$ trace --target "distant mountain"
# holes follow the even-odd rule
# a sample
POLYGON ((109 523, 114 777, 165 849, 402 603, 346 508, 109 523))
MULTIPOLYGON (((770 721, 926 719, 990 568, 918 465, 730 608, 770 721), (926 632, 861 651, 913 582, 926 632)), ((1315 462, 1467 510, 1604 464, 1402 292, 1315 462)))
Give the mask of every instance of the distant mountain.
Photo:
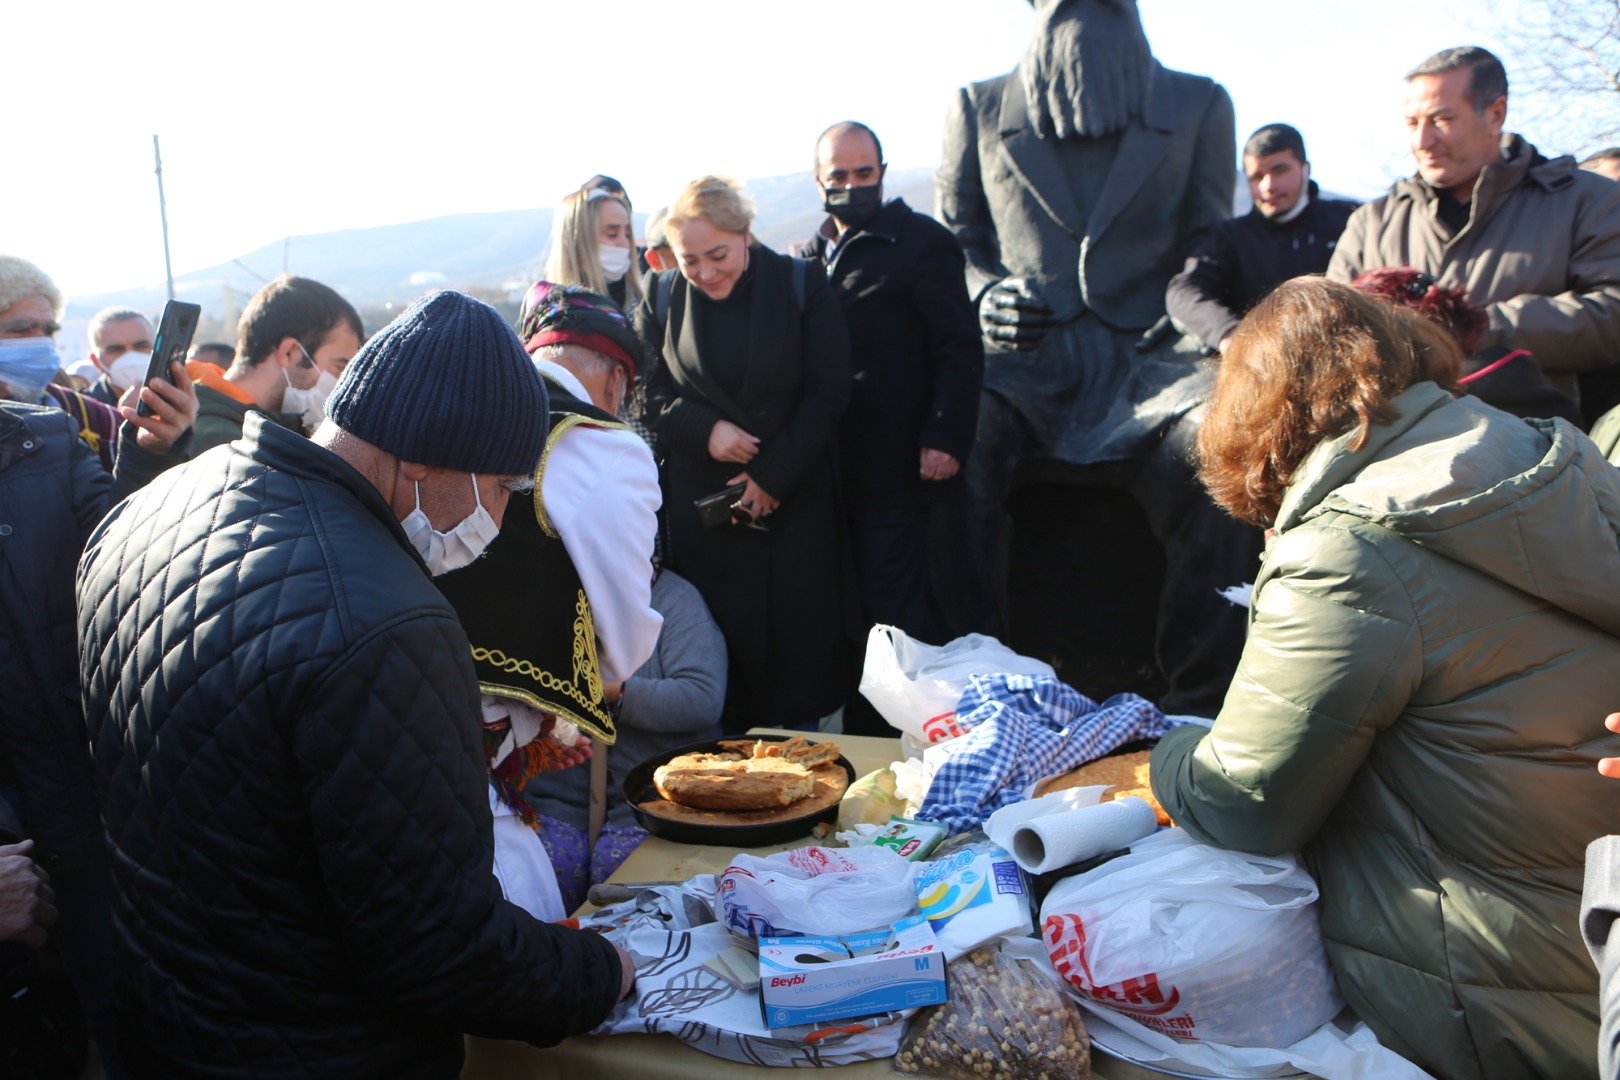
MULTIPOLYGON (((284 261, 296 273, 330 284, 358 307, 399 305, 434 287, 500 290, 510 282, 530 283, 537 278, 549 243, 552 215, 550 208, 453 215, 404 224, 294 237, 261 248, 228 262, 176 278, 176 295, 204 306, 205 318, 233 306, 237 310, 254 291, 281 271, 284 261)), ((756 233, 764 243, 779 250, 808 237, 823 218, 817 195, 807 173, 749 181, 744 187, 757 206, 756 233)), ((73 298, 64 323, 85 321, 100 308, 116 304, 156 313, 165 298, 160 285, 73 298)), ((933 168, 889 171, 887 193, 902 196, 915 208, 933 210, 933 168)), ((639 232, 646 215, 637 214, 639 232)))

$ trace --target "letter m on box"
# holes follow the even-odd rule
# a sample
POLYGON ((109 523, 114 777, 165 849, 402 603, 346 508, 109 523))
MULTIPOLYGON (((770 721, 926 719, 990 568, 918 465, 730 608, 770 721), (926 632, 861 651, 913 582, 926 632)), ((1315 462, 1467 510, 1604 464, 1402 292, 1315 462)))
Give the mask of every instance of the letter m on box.
POLYGON ((931 957, 919 957, 914 959, 914 971, 927 971, 931 970, 931 957))

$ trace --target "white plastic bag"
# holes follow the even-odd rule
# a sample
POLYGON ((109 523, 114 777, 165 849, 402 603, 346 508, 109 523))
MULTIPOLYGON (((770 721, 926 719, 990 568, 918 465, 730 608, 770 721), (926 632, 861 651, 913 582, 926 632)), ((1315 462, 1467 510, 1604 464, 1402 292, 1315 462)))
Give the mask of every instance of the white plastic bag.
POLYGON ((917 908, 913 882, 918 865, 881 846, 835 849, 811 846, 767 856, 738 854, 720 877, 715 903, 715 916, 736 936, 754 940, 762 936, 821 935, 834 936, 886 926, 912 913, 917 908))
POLYGON ((859 689, 886 721, 903 734, 907 757, 918 756, 921 747, 962 735, 965 730, 956 723, 955 708, 972 675, 1007 673, 1056 676, 1050 664, 1018 654, 992 637, 973 633, 938 647, 919 642, 895 627, 879 624, 871 628, 859 689))
POLYGON ((1334 1018, 1344 1006, 1323 949, 1316 910, 1317 886, 1294 856, 1259 856, 1227 851, 1198 843, 1181 830, 1164 830, 1133 845, 1131 853, 1054 886, 1041 908, 1042 934, 1055 970, 1086 998, 1166 1035, 1253 1047, 1288 1047, 1334 1018))

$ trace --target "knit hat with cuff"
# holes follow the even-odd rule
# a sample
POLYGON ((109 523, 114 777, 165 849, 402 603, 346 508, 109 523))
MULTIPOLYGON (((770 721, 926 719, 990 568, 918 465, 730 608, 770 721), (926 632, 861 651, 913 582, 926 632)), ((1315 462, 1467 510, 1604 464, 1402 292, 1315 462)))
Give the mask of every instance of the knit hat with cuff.
POLYGON ((493 307, 454 291, 440 291, 419 299, 368 341, 348 365, 327 404, 328 417, 341 429, 395 456, 417 464, 483 474, 531 475, 539 462, 548 428, 548 394, 519 340, 493 307))

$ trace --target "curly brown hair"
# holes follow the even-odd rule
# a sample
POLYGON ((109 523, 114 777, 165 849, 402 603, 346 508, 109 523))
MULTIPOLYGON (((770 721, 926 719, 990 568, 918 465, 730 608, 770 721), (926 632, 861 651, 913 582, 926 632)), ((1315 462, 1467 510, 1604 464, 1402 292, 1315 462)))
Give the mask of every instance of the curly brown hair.
POLYGON ((1280 284, 1248 314, 1235 332, 1222 360, 1214 394, 1198 437, 1200 477, 1214 501, 1240 520, 1263 526, 1272 524, 1299 463, 1319 442, 1357 429, 1350 449, 1362 447, 1372 425, 1394 419, 1393 398, 1413 384, 1426 380, 1455 391, 1463 356, 1454 340, 1433 323, 1353 288, 1318 277, 1304 277, 1280 284))

